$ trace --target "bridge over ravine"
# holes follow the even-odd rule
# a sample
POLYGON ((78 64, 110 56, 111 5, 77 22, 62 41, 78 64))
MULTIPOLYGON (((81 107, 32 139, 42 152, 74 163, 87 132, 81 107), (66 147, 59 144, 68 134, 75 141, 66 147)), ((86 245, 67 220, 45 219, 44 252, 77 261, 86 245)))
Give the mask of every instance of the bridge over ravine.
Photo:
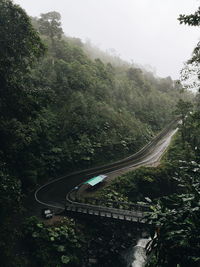
POLYGON ((95 216, 111 218, 111 219, 127 221, 133 222, 139 224, 146 224, 148 223, 146 218, 145 218, 148 213, 149 208, 146 206, 132 204, 124 202, 112 202, 116 204, 125 205, 126 209, 122 208, 118 208, 108 207, 100 205, 95 205, 84 203, 74 201, 70 200, 70 194, 68 194, 66 200, 65 212, 67 213, 70 212, 82 214, 86 214, 95 216))

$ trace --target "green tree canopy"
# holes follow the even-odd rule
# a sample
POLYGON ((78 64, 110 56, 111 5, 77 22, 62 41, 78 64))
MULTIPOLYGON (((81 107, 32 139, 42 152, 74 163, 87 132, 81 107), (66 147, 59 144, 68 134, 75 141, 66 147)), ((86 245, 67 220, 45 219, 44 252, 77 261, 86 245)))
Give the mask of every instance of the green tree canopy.
POLYGON ((42 34, 48 36, 51 40, 53 44, 55 38, 60 39, 61 39, 63 32, 61 25, 61 16, 58 12, 52 11, 54 12, 49 12, 41 15, 40 19, 38 20, 39 28, 39 32, 42 34))
POLYGON ((180 22, 180 24, 184 24, 183 23, 188 25, 191 26, 199 26, 200 24, 200 6, 197 11, 193 14, 187 15, 183 14, 185 15, 180 15, 178 19, 180 22))
POLYGON ((15 79, 19 79, 22 73, 24 74, 35 60, 37 58, 44 52, 44 47, 40 41, 38 34, 34 31, 29 18, 23 10, 18 6, 13 4, 13 2, 8 0, 1 0, 0 3, 0 61, 0 78, 1 86, 9 82, 18 83, 15 79))
POLYGON ((200 260, 199 254, 200 248, 199 240, 200 236, 199 224, 200 222, 200 186, 199 179, 200 165, 192 160, 190 163, 183 162, 179 170, 174 174, 174 178, 178 183, 180 189, 179 193, 164 197, 157 201, 155 205, 152 207, 153 211, 150 217, 152 223, 158 229, 156 238, 154 237, 151 247, 155 250, 156 260, 156 266, 161 267, 165 267, 178 266, 182 267, 187 266, 199 266, 200 260))
POLYGON ((40 39, 39 35, 37 34, 32 26, 29 18, 23 10, 19 6, 8 0, 1 0, 0 4, 0 84, 0 138, 1 142, 0 147, 0 155, 2 158, 2 162, 9 163, 12 167, 12 173, 16 170, 13 164, 18 159, 20 150, 30 142, 30 132, 33 132, 30 128, 30 123, 36 116, 39 106, 37 96, 38 92, 37 89, 32 86, 28 80, 31 66, 44 53, 45 48, 40 39))

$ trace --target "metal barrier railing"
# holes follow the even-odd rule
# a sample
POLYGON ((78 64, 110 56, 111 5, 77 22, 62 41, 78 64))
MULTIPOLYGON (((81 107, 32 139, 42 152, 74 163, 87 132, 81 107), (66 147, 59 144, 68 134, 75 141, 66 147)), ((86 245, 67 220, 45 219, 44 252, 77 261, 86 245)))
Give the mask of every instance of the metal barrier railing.
MULTIPOLYGON (((139 219, 139 220, 143 220, 149 209, 147 206, 139 205, 133 203, 125 202, 112 202, 120 204, 129 205, 129 207, 133 207, 137 209, 132 210, 120 209, 98 205, 83 203, 79 202, 75 200, 72 200, 71 195, 73 191, 74 193, 74 189, 73 189, 67 194, 66 199, 66 205, 70 205, 72 207, 79 208, 83 208, 87 210, 88 211, 90 210, 98 212, 108 212, 112 214, 128 216, 132 216, 139 219)), ((116 162, 112 164, 106 165, 92 169, 86 170, 80 173, 84 174, 85 172, 94 171, 96 172, 102 170, 106 168, 108 168, 109 171, 115 168, 116 168, 117 164, 121 164, 126 163, 135 159, 135 163, 136 162, 142 159, 147 152, 160 140, 168 133, 170 129, 175 128, 180 120, 178 117, 177 119, 172 122, 158 135, 149 143, 143 148, 139 151, 133 155, 122 160, 116 162)))

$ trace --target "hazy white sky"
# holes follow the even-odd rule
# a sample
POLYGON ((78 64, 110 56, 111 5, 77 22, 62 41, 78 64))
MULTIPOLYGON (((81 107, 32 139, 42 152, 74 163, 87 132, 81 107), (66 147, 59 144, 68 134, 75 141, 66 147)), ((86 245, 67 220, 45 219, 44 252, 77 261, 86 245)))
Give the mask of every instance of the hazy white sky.
POLYGON ((200 4, 200 0, 33 0, 13 0, 26 10, 29 15, 34 16, 38 16, 42 13, 46 13, 50 11, 57 11, 61 13, 62 17, 62 26, 66 35, 80 38, 84 41, 87 39, 104 50, 112 48, 124 59, 140 64, 149 64, 156 69, 158 75, 162 77, 171 76, 176 80, 179 76, 179 71, 183 66, 183 62, 189 58, 200 36, 198 28, 178 24, 177 17, 181 14, 190 14, 197 10, 200 4))

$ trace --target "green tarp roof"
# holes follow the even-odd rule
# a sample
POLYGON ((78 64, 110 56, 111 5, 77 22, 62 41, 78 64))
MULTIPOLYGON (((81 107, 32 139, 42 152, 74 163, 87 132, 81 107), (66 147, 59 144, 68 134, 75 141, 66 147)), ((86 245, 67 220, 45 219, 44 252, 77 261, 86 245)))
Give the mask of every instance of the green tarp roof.
POLYGON ((84 184, 88 184, 92 186, 93 186, 103 181, 107 176, 105 175, 101 175, 94 177, 84 183, 84 184))

